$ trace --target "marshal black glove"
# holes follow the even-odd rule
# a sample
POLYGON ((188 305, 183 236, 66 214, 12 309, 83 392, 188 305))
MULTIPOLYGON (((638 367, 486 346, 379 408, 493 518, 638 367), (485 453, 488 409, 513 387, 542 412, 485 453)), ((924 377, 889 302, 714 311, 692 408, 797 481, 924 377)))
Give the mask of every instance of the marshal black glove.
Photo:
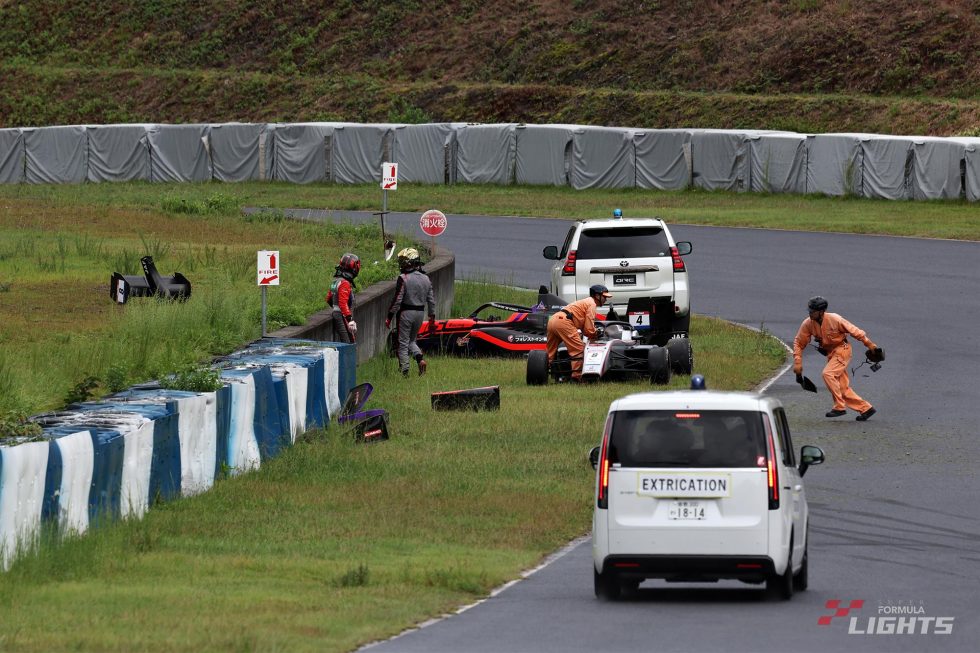
POLYGON ((881 347, 876 347, 872 349, 870 347, 866 352, 866 358, 869 362, 874 363, 879 363, 885 360, 885 355, 881 347))

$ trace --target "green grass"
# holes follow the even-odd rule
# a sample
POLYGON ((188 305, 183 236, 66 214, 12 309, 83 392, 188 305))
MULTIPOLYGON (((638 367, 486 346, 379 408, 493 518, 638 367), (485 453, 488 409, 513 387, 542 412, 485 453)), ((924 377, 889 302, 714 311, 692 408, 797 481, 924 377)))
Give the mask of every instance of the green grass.
POLYGON ((283 219, 281 212, 242 217, 233 197, 220 192, 219 186, 194 187, 186 194, 176 185, 156 189, 146 204, 115 207, 111 201, 99 201, 97 193, 79 197, 78 188, 54 189, 49 197, 10 200, 0 217, 0 278, 4 286, 0 310, 0 423, 13 424, 13 416, 60 408, 63 404, 121 389, 127 384, 161 377, 235 349, 261 335, 261 295, 255 284, 256 252, 264 248, 281 250, 283 284, 268 291, 268 331, 305 322, 308 315, 326 307, 323 299, 341 253, 352 250, 365 260, 357 287, 395 277, 398 266, 379 257, 381 237, 378 227, 307 223, 283 219), (190 300, 178 303, 137 297, 123 306, 114 303, 108 295, 110 273, 142 274, 139 258, 150 253, 162 274, 180 271, 193 283, 190 300))
MULTIPOLYGON (((378 209, 381 197, 376 185, 343 186, 328 184, 255 183, 235 184, 105 184, 0 186, 0 316, 0 412, 31 413, 59 407, 73 387, 92 376, 100 381, 95 394, 106 391, 120 375, 131 382, 152 378, 232 349, 258 336, 260 296, 254 285, 255 250, 281 249, 284 284, 269 293, 269 330, 303 322, 306 316, 320 309, 333 266, 343 251, 354 251, 366 262, 358 282, 362 287, 395 274, 394 265, 380 260, 379 228, 296 222, 284 219, 280 208, 327 208, 342 220, 346 211, 378 209), (120 308, 107 297, 110 272, 139 273, 139 256, 152 253, 161 272, 181 271, 193 281, 193 295, 186 304, 170 305, 139 301, 120 308), (240 207, 271 207, 267 214, 242 217, 240 207), (45 329, 34 329, 38 315, 44 315, 45 329)), ((390 210, 420 212, 436 206, 448 213, 522 215, 569 219, 607 216, 616 205, 628 216, 658 215, 673 223, 874 233, 980 240, 980 210, 964 202, 902 202, 758 194, 594 190, 584 191, 550 187, 432 186, 406 184, 388 196, 390 210)), ((512 281, 504 276, 491 280, 507 285, 512 281)))
MULTIPOLYGON (((896 235, 971 240, 980 240, 980 212, 975 204, 962 201, 898 201, 777 194, 710 192, 694 190, 669 192, 633 189, 576 190, 543 186, 437 185, 404 184, 387 196, 390 211, 422 212, 434 207, 448 213, 574 218, 608 217, 615 206, 623 209, 626 217, 658 215, 673 223, 896 235)), ((229 205, 329 209, 342 217, 345 211, 380 209, 381 197, 376 184, 342 186, 331 184, 296 185, 277 182, 252 182, 236 184, 191 184, 179 185, 139 183, 66 186, 0 186, 0 200, 44 201, 56 207, 82 205, 158 210, 163 200, 176 192, 190 204, 203 203, 216 196, 229 205)))
MULTIPOLYGON (((120 523, 26 556, 0 577, 0 649, 29 651, 68 650, 243 650, 346 651, 483 596, 589 529, 593 472, 585 456, 599 438, 605 412, 614 397, 652 389, 648 381, 526 387, 524 360, 432 358, 427 376, 402 379, 394 359, 378 357, 358 369, 358 379, 376 385, 368 408, 384 407, 391 413, 391 441, 361 446, 337 427, 314 433, 255 472, 219 482, 205 495, 154 507, 143 520, 120 523), (500 384, 502 408, 494 412, 432 412, 430 392, 500 384)), ((785 350, 768 336, 703 317, 692 323, 697 371, 706 375, 710 388, 751 388, 785 360, 785 350)), ((458 287, 458 312, 489 299, 528 303, 534 294, 466 282, 458 287)), ((689 379, 678 376, 670 387, 684 387, 689 379)))

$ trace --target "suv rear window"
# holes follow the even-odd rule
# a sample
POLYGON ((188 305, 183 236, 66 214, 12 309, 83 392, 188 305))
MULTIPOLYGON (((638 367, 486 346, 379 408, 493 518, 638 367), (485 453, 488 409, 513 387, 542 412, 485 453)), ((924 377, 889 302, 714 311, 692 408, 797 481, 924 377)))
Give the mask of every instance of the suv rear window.
POLYGON ((759 467, 766 465, 766 448, 762 413, 754 411, 708 411, 686 410, 654 411, 616 411, 611 432, 609 453, 610 463, 619 463, 624 467, 759 467))
POLYGON ((630 228, 607 228, 587 229, 581 230, 577 251, 578 259, 638 258, 645 257, 670 256, 669 245, 664 229, 658 227, 632 227, 630 228))

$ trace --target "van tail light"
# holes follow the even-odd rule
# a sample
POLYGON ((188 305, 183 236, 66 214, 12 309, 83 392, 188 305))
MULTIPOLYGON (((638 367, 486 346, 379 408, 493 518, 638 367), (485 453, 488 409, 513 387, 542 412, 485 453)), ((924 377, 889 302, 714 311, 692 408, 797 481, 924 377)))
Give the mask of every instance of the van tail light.
POLYGON ((680 255, 679 255, 677 247, 670 247, 670 251, 672 259, 674 272, 686 272, 686 267, 684 262, 680 255))
POLYGON ((773 431, 769 421, 768 414, 763 416, 764 421, 767 441, 767 469, 768 491, 768 506, 770 510, 779 509, 779 487, 778 468, 776 460, 776 450, 774 444, 773 431))
POLYGON ((565 265, 563 267, 562 272, 562 276, 574 276, 576 272, 576 259, 577 251, 573 250, 568 253, 565 265))
POLYGON ((608 496, 609 474, 609 443, 613 416, 611 413, 607 418, 604 428, 597 470, 598 477, 597 481, 598 485, 597 494, 597 507, 603 509, 608 508, 608 496))

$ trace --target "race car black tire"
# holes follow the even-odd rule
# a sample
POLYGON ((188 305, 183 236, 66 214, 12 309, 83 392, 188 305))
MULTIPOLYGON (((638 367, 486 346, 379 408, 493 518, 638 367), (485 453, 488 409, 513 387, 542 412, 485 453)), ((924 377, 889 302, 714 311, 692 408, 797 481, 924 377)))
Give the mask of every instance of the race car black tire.
POLYGON ((663 347, 652 347, 648 353, 648 369, 650 376, 650 380, 652 384, 665 385, 669 383, 671 378, 671 369, 670 354, 668 349, 663 347))
POLYGON ((526 377, 526 381, 528 385, 546 385, 549 371, 548 364, 547 352, 543 350, 531 350, 528 354, 526 377))
POLYGON ((674 338, 669 341, 666 346, 669 352, 671 366, 673 373, 683 375, 692 375, 694 360, 693 348, 690 342, 690 338, 674 338))

